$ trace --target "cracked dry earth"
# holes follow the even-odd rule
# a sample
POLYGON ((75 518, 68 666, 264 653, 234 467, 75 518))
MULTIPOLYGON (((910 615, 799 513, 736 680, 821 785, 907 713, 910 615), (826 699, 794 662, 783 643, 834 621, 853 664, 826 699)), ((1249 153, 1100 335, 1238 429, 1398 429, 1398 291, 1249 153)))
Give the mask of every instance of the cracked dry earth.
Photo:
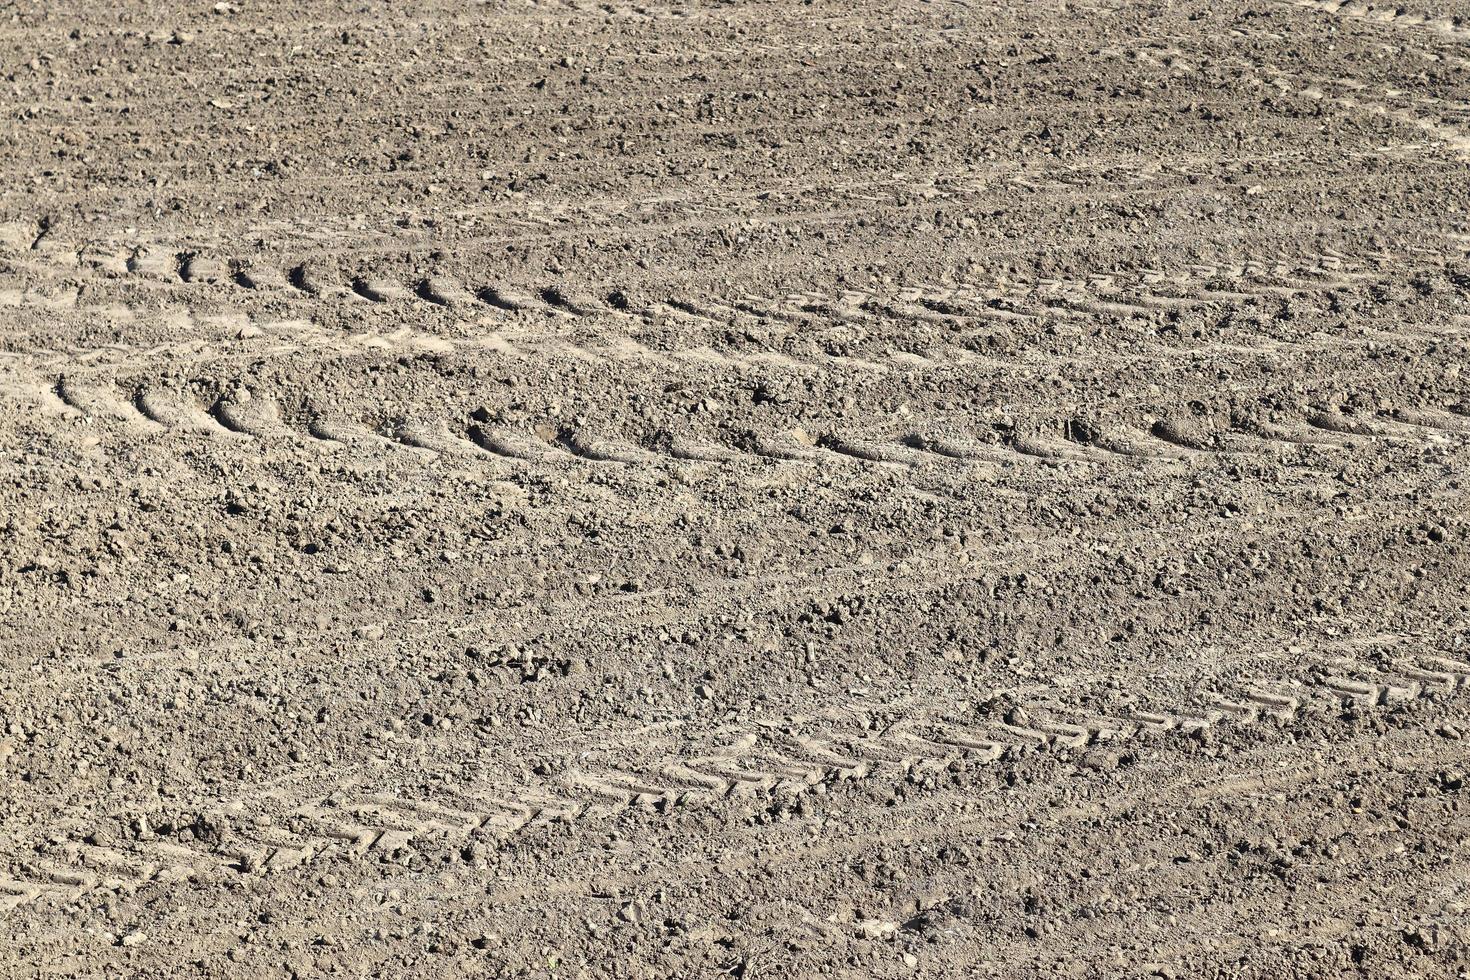
POLYGON ((1470 969, 1470 619, 1470 393, 1470 4, 1466 0, 1145 2, 547 2, 64 4, 0 4, 0 974, 17 977, 1464 977, 1470 969))

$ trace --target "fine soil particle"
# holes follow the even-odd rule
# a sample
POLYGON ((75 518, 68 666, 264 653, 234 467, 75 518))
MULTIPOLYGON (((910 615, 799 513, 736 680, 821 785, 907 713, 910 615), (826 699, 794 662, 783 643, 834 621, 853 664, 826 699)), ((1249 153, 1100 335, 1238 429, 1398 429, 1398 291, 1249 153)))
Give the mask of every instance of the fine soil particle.
POLYGON ((1470 765, 1470 493, 1470 349, 1470 6, 1294 0, 1115 4, 581 2, 162 5, 18 4, 0 26, 6 87, 0 170, 0 974, 21 977, 1456 977, 1470 972, 1470 765))

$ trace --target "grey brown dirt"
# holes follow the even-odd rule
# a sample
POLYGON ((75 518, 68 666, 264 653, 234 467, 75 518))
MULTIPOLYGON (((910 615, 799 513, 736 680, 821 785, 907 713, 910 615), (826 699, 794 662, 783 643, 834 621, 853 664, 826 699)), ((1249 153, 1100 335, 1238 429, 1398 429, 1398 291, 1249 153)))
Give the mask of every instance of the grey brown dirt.
POLYGON ((59 4, 20 0, 0 9, 0 974, 17 977, 1464 977, 1470 974, 1470 601, 1470 393, 1470 6, 1465 0, 1174 2, 546 2, 59 4))

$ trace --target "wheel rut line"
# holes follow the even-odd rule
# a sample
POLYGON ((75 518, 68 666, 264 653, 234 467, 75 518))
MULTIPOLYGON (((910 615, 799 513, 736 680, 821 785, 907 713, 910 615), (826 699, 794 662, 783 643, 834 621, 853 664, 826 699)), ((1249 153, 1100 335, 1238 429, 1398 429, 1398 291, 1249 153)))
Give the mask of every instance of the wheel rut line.
MULTIPOLYGON (((1170 419, 1109 422, 1101 425, 1077 419, 1063 420, 1054 428, 1018 428, 996 441, 971 441, 918 428, 897 432, 830 431, 812 434, 800 429, 753 433, 723 444, 704 444, 680 434, 653 439, 628 435, 603 436, 570 426, 543 422, 519 440, 491 425, 489 416, 454 419, 429 413, 384 427, 344 418, 349 429, 378 429, 376 439, 441 455, 472 459, 492 456, 525 464, 544 463, 560 455, 591 462, 646 466, 735 461, 743 456, 779 462, 810 464, 823 456, 858 464, 910 470, 939 465, 1017 461, 1027 458, 1098 465, 1197 466, 1238 454, 1257 454, 1278 447, 1301 447, 1321 451, 1363 451, 1371 445, 1460 447, 1470 438, 1470 419, 1447 411, 1383 409, 1373 414, 1349 414, 1330 409, 1313 409, 1290 421, 1244 420, 1219 428, 1183 426, 1170 419)), ((222 394, 201 408, 185 394, 169 396, 144 384, 133 387, 130 410, 62 372, 40 386, 13 385, 12 394, 57 414, 78 413, 127 423, 141 419, 167 430, 303 444, 306 437, 350 444, 354 440, 323 434, 336 423, 286 421, 269 391, 241 400, 222 394)))
MULTIPOLYGON (((731 799, 791 799, 822 783, 856 780, 914 781, 940 774, 954 764, 989 765, 1034 754, 1066 752, 1080 767, 1089 751, 1119 748, 1147 734, 1200 732, 1223 725, 1285 738, 1300 720, 1324 708, 1379 710, 1436 699, 1470 697, 1470 665, 1431 652, 1397 656, 1387 668, 1348 665, 1288 683, 1276 680, 1244 681, 1206 692, 1199 705, 1136 707, 1119 716, 1019 705, 1001 719, 977 724, 939 716, 904 719, 877 732, 797 731, 787 722, 754 727, 723 751, 660 755, 652 744, 643 747, 647 762, 581 763, 534 786, 458 792, 453 804, 361 789, 351 780, 325 798, 307 795, 268 826, 233 820, 226 840, 212 844, 144 839, 109 848, 70 840, 31 856, 13 855, 22 875, 0 879, 0 914, 41 900, 73 901, 92 893, 151 885, 166 887, 219 871, 269 875, 330 858, 390 859, 422 838, 464 842, 479 837, 506 838, 548 823, 611 821, 630 808, 666 813, 731 799)), ((281 790, 271 789, 262 800, 278 799, 281 790)))
POLYGON ((1460 41, 1470 40, 1470 21, 1450 14, 1437 15, 1406 10, 1394 3, 1369 3, 1358 0, 1275 0, 1279 5, 1316 11, 1340 18, 1380 24, 1396 28, 1421 31, 1460 41))
MULTIPOLYGON (((348 298, 380 304, 413 298, 453 314, 478 309, 523 316, 536 311, 573 320, 613 316, 650 324, 671 311, 723 328, 743 318, 790 324, 800 332, 850 322, 854 315, 897 324, 918 318, 964 329, 987 320, 1033 322, 1045 311, 1081 316, 1159 317, 1198 304, 1274 301, 1319 291, 1359 287, 1375 278, 1357 268, 1369 255, 1355 259, 1333 254, 1252 258, 1232 264, 1196 264, 1183 275, 1142 268, 1066 280, 1010 280, 1005 285, 968 282, 908 286, 888 296, 853 289, 834 296, 802 294, 771 300, 747 297, 706 303, 673 296, 637 307, 619 289, 607 292, 617 303, 567 294, 559 284, 526 291, 496 284, 467 288, 448 277, 427 277, 406 287, 388 280, 352 279, 346 287, 334 288, 316 279, 304 262, 285 271, 244 261, 216 262, 197 249, 140 258, 143 249, 135 248, 129 262, 136 273, 191 289, 227 283, 288 299, 328 302, 348 298), (1221 290, 1207 284, 1220 279, 1248 280, 1263 276, 1276 278, 1249 288, 1221 290), (1038 304, 1031 313, 994 305, 1017 302, 1038 304), (175 270, 154 275, 156 265, 172 261, 175 270), (1316 277, 1291 281, 1280 277, 1289 272, 1316 277)), ((977 357, 959 345, 951 352, 928 355, 892 350, 878 360, 820 352, 804 354, 717 352, 732 365, 754 370, 762 359, 811 370, 921 371, 944 370, 962 360, 1005 368, 1007 362, 977 357)), ((75 305, 76 295, 51 300, 29 288, 10 296, 12 305, 75 305)), ((663 355, 636 344, 610 356, 658 362, 663 355)), ((450 346, 478 343, 475 339, 446 338, 425 331, 425 343, 450 346)), ((1423 260, 1376 251, 1370 261, 1420 265, 1423 260)), ((356 344, 404 344, 384 334, 371 334, 356 344)), ((1446 240, 1453 253, 1463 259, 1468 243, 1446 240)), ((1233 352, 1245 352, 1236 345, 1215 345, 1233 352)), ((1303 341, 1285 342, 1287 350, 1303 341)), ((1273 348, 1283 344, 1268 336, 1273 348)))

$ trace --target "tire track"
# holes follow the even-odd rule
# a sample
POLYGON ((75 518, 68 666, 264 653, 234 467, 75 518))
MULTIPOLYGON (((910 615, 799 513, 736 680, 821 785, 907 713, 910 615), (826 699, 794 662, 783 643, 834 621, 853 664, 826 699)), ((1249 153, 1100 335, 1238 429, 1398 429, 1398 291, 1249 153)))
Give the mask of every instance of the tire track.
POLYGON ((723 749, 665 756, 652 744, 644 746, 636 761, 582 764, 541 785, 464 793, 451 803, 412 799, 349 780, 327 795, 300 800, 289 788, 273 787, 228 808, 240 815, 206 841, 162 840, 150 831, 115 847, 68 841, 43 846, 35 855, 11 855, 12 875, 0 879, 0 914, 40 900, 73 901, 90 894, 172 884, 223 873, 267 875, 330 859, 396 861, 421 841, 444 840, 457 847, 476 839, 503 839, 551 823, 591 824, 612 819, 629 808, 649 808, 664 814, 734 799, 790 800, 821 784, 851 780, 911 782, 942 772, 954 763, 993 764, 1037 753, 1065 753, 1081 766, 1091 748, 1116 748, 1147 734, 1204 732, 1219 726, 1243 727, 1269 739, 1288 734, 1301 718, 1347 707, 1370 710, 1421 700, 1470 697, 1470 665, 1433 654, 1399 655, 1387 669, 1325 660, 1329 667, 1302 680, 1245 682, 1204 694, 1199 704, 1140 708, 1121 714, 1054 711, 1017 704, 1000 720, 978 726, 939 714, 903 720, 872 731, 844 719, 780 720, 715 733, 723 749), (267 822, 247 819, 270 808, 283 814, 267 822))
POLYGON ((1457 41, 1470 40, 1470 23, 1463 18, 1448 14, 1436 14, 1410 11, 1395 3, 1370 3, 1363 0, 1278 0, 1282 5, 1317 11, 1331 16, 1386 25, 1395 28, 1425 32, 1457 41))
MULTIPOLYGON (((618 287, 608 287, 599 295, 570 291, 562 283, 529 288, 506 283, 467 285, 442 275, 402 282, 381 278, 352 280, 347 286, 331 282, 305 262, 283 270, 252 263, 206 259, 196 251, 158 253, 144 266, 135 258, 147 250, 139 245, 129 260, 133 273, 182 286, 227 283, 255 292, 318 300, 352 298, 379 305, 423 304, 432 307, 580 318, 623 315, 643 319, 672 310, 714 324, 727 325, 749 317, 783 320, 803 326, 815 322, 869 322, 884 304, 908 304, 904 320, 935 313, 940 323, 961 314, 945 304, 968 301, 970 316, 1012 319, 997 301, 1017 302, 1034 296, 1061 307, 1074 295, 1095 295, 1100 302, 1117 302, 1122 312, 1146 315, 1210 302, 1264 300, 1357 285, 1369 274, 1363 270, 1364 261, 1412 265, 1424 258, 1378 252, 1350 258, 1339 254, 1249 257, 1231 262, 1190 266, 1187 272, 1149 269, 1119 270, 1072 279, 1010 277, 997 282, 908 287, 890 296, 854 290, 835 296, 807 293, 776 297, 739 297, 704 300, 672 296, 634 307, 618 287), (1248 280, 1257 284, 1238 291, 1210 290, 1205 283, 1220 278, 1248 280), (1154 296, 1145 288, 1155 284, 1187 292, 1154 296), (217 272, 192 277, 184 271, 199 264, 217 272), (236 270, 226 276, 225 264, 236 270)), ((1440 253, 1440 264, 1464 258, 1468 246, 1450 235, 1440 253)), ((1274 70, 1269 73, 1278 85, 1292 85, 1292 74, 1274 70)), ((79 263, 52 269, 54 276, 86 271, 79 263)), ((1313 98, 1328 98, 1318 89, 1304 88, 1313 98)), ((83 252, 64 251, 72 260, 83 252)))
POLYGON ((1273 72, 1271 83, 1284 92, 1292 92, 1309 100, 1335 105, 1346 110, 1386 118, 1403 125, 1419 130, 1451 150, 1456 158, 1463 161, 1470 160, 1470 132, 1431 108, 1426 115, 1386 103, 1363 98, 1358 94, 1332 94, 1332 87, 1346 87, 1351 90, 1361 88, 1355 83, 1329 81, 1325 84, 1317 84, 1284 72, 1273 72), (1293 88, 1293 78, 1298 84, 1293 88))
POLYGON ((1346 413, 1329 407, 1313 408, 1297 418, 1234 422, 1221 427, 1169 418, 1105 424, 1071 418, 1048 424, 1016 421, 1009 432, 985 441, 934 430, 887 432, 790 430, 759 432, 715 446, 685 437, 660 441, 611 437, 551 422, 518 429, 496 425, 483 413, 455 419, 429 414, 398 419, 385 424, 368 419, 308 412, 299 419, 285 419, 274 394, 242 392, 203 399, 142 383, 120 398, 110 382, 88 383, 66 374, 49 383, 19 382, 0 388, 15 403, 69 419, 104 418, 155 436, 202 436, 240 441, 276 441, 303 448, 322 443, 396 445, 443 457, 533 465, 585 463, 633 466, 724 466, 744 462, 782 465, 842 462, 903 470, 1037 459, 1057 463, 1147 466, 1186 465, 1215 458, 1266 453, 1293 454, 1304 447, 1320 452, 1347 451, 1376 444, 1461 447, 1470 442, 1470 414, 1443 408, 1383 408, 1374 413, 1346 413))
MULTIPOLYGON (((648 362, 670 370, 682 363, 702 363, 742 370, 860 370, 874 373, 940 371, 967 366, 1014 371, 1011 360, 970 350, 969 342, 993 329, 1035 328, 1060 318, 1139 318, 1152 324, 1178 312, 1209 306, 1225 309, 1372 286, 1405 269, 1453 265, 1466 255, 1466 243, 1452 239, 1444 251, 1406 255, 1374 253, 1351 259, 1340 255, 1248 259, 1172 272, 1142 268, 1070 279, 1011 279, 991 283, 919 284, 888 293, 852 290, 833 296, 802 294, 772 299, 746 298, 724 302, 675 297, 634 305, 616 288, 603 298, 547 287, 538 291, 500 285, 469 287, 442 277, 403 284, 382 280, 355 280, 350 287, 328 283, 301 264, 284 273, 255 267, 212 281, 241 283, 285 301, 348 302, 408 310, 415 304, 473 320, 445 334, 405 327, 389 332, 337 333, 304 321, 278 321, 226 316, 207 321, 233 333, 232 341, 282 341, 335 354, 386 348, 426 353, 464 348, 488 348, 513 356, 563 356, 648 362), (793 344, 808 348, 799 353, 697 345, 662 351, 618 330, 612 341, 578 343, 555 325, 585 322, 594 333, 603 318, 623 319, 636 331, 655 331, 664 322, 690 326, 724 345, 731 327, 766 332, 774 325, 793 344), (925 350, 895 349, 883 339, 907 335, 915 323, 944 331, 925 350), (869 337, 862 346, 884 345, 877 353, 854 356, 821 349, 848 343, 836 332, 849 327, 869 337)), ((1284 352, 1368 342, 1349 338, 1282 339, 1245 333, 1236 341, 1207 340, 1181 349, 1159 342, 1157 354, 1196 356, 1212 352, 1244 356, 1276 356, 1284 352)), ((58 298, 33 289, 9 292, 14 302, 50 308, 75 305, 75 291, 58 298)), ((1391 341, 1410 336, 1432 339, 1455 334, 1455 328, 1424 325, 1382 337, 1391 341)), ((1118 360, 1156 355, 1114 350, 1097 354, 1118 360)), ((74 352, 70 357, 113 356, 117 347, 74 352)), ((204 282, 178 279, 180 288, 208 288, 204 282)), ((174 318, 194 320, 184 308, 174 318)), ((192 338, 183 349, 199 346, 192 338)))

